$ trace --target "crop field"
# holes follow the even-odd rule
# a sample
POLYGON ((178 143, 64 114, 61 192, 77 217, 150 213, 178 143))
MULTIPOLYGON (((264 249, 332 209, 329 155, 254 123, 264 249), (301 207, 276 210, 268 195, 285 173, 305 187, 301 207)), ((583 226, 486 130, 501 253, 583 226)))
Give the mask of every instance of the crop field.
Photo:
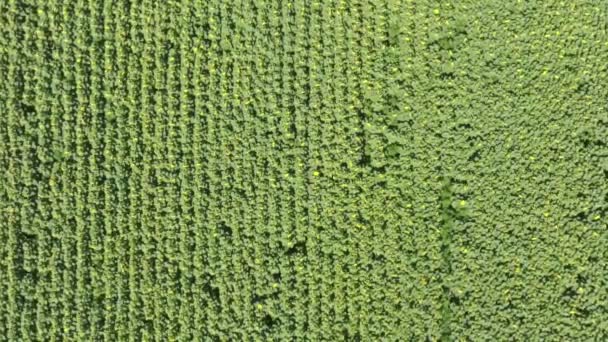
POLYGON ((0 0, 0 341, 608 341, 608 1, 600 0, 33 0, 0 0))

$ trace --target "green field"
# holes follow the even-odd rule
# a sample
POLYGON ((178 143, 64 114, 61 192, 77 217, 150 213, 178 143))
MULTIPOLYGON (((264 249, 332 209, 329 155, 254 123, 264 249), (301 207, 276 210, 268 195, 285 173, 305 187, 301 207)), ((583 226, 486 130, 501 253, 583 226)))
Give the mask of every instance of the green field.
POLYGON ((0 0, 0 341, 608 341, 608 1, 602 0, 401 0, 0 0))

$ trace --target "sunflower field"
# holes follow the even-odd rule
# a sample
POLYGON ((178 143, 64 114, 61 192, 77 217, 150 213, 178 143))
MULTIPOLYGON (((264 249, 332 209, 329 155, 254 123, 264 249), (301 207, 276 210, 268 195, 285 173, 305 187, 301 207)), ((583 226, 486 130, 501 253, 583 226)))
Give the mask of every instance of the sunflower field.
POLYGON ((0 0, 0 341, 608 341, 608 0, 0 0))

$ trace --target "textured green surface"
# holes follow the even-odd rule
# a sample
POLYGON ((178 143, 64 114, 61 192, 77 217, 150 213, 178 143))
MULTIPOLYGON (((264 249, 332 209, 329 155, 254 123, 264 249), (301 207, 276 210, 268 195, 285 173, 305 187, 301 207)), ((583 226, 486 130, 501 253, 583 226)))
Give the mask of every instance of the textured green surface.
POLYGON ((51 340, 171 340, 450 341, 600 341, 608 339, 608 1, 551 1, 243 0, 0 0, 0 341, 51 340))

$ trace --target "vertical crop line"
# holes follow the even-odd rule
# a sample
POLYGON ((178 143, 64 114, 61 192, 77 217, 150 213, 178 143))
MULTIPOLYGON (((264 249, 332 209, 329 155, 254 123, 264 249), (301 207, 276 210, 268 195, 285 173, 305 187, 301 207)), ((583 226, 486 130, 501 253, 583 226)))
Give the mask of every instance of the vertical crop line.
POLYGON ((454 227, 457 222, 467 218, 469 214, 467 210, 461 203, 455 205, 456 197, 452 186, 453 182, 451 177, 442 176, 441 181, 442 185, 439 198, 440 200, 440 239, 440 249, 442 262, 441 273, 442 290, 441 317, 441 341, 452 341, 452 334, 450 324, 452 323, 453 311, 451 304, 453 300, 453 295, 449 283, 452 272, 452 246, 454 243, 454 227))
POLYGON ((441 241, 440 248, 442 260, 442 292, 441 315, 441 341, 451 341, 451 332, 450 323, 452 315, 452 311, 450 305, 450 291, 447 279, 452 272, 451 259, 451 248, 454 222, 455 218, 452 205, 453 197, 453 191, 450 177, 444 177, 440 195, 440 209, 441 211, 440 226, 441 241))

